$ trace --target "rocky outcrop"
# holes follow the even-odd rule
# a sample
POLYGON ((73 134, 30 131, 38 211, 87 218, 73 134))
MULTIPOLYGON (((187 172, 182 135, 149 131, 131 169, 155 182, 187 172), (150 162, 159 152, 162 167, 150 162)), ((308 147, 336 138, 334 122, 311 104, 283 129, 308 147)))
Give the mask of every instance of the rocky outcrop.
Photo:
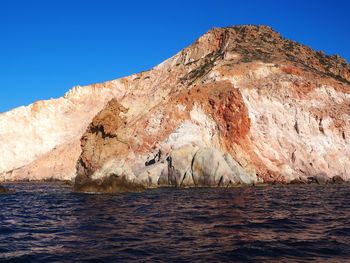
POLYGON ((185 145, 171 152, 171 153, 167 159, 167 171, 163 172, 163 178, 165 174, 169 177, 167 181, 163 179, 163 184, 171 185, 176 186, 195 186, 195 182, 193 179, 193 164, 195 156, 198 151, 198 146, 193 145, 189 144, 190 145, 185 145))
POLYGON ((102 111, 96 116, 95 116, 83 137, 81 141, 81 147, 85 149, 82 153, 77 167, 78 177, 89 177, 95 171, 100 168, 100 164, 105 164, 111 157, 121 159, 128 155, 129 150, 128 143, 125 138, 126 134, 123 134, 123 129, 125 125, 125 120, 119 115, 127 110, 123 106, 119 104, 117 100, 112 99, 102 111))
POLYGON ((18 113, 35 107, 18 109, 0 116, 0 124, 10 128, 1 130, 0 144, 6 154, 0 166, 5 173, 0 178, 14 180, 27 177, 33 178, 48 177, 50 172, 60 179, 66 172, 72 179, 76 161, 76 189, 80 191, 90 191, 83 186, 96 184, 102 191, 113 181, 115 192, 125 181, 137 187, 175 186, 179 187, 249 185, 260 182, 273 183, 295 183, 348 181, 350 162, 350 65, 337 55, 329 56, 282 37, 267 26, 237 26, 225 28, 215 28, 206 33, 191 45, 151 70, 110 82, 80 88, 60 99, 43 103, 37 114, 18 113), (18 141, 9 140, 11 134, 18 134, 18 141), (24 125, 14 130, 17 119, 24 125), (24 144, 28 150, 26 155, 23 150, 24 144), (81 137, 81 150, 78 141, 81 137), (25 129, 25 124, 32 129, 25 129))
MULTIPOLYGON (((348 138, 350 111, 349 65, 338 56, 328 56, 292 41, 284 39, 269 27, 243 26, 220 29, 213 29, 199 39, 192 45, 153 70, 161 69, 172 81, 168 86, 155 88, 152 77, 148 78, 150 85, 142 109, 138 108, 138 99, 132 104, 126 97, 117 101, 129 110, 116 113, 123 116, 123 124, 112 129, 116 135, 121 134, 123 143, 92 132, 98 130, 97 125, 87 130, 82 140, 82 154, 79 160, 77 181, 83 175, 90 179, 107 162, 114 160, 125 162, 133 174, 131 182, 140 183, 146 187, 169 186, 187 187, 200 186, 230 186, 240 184, 255 184, 259 182, 272 182, 289 183, 314 181, 321 184, 331 181, 333 177, 348 180, 349 155, 350 149, 348 138), (96 145, 92 155, 87 158, 85 152, 90 151, 84 144, 96 145), (114 149, 116 153, 106 154, 107 149, 114 149), (157 91, 163 94, 162 99, 158 100, 157 91)), ((102 111, 97 117, 104 116, 102 111)))
POLYGON ((134 192, 138 192, 142 191, 146 188, 141 184, 129 181, 124 177, 116 175, 109 175, 99 179, 93 179, 87 178, 83 180, 77 180, 74 186, 74 191, 78 192, 87 193, 113 193, 134 192))
POLYGON ((62 180, 71 180, 75 175, 75 168, 76 162, 81 152, 80 143, 81 136, 93 118, 105 105, 109 100, 116 96, 122 96, 124 91, 118 80, 106 83, 74 88, 65 94, 62 98, 45 101, 39 101, 25 107, 20 107, 5 113, 0 113, 0 150, 2 154, 0 162, 0 181, 33 180, 57 179, 62 180))
POLYGON ((8 190, 8 189, 0 185, 0 194, 6 194, 13 193, 13 191, 12 190, 8 190))
MULTIPOLYGON (((97 173, 107 180, 112 176, 121 178, 128 177, 130 182, 148 187, 167 186, 189 187, 196 186, 227 186, 244 183, 253 184, 257 182, 256 174, 248 175, 243 168, 231 158, 229 165, 225 158, 223 152, 228 152, 228 143, 233 142, 238 143, 246 138, 249 127, 249 119, 240 93, 229 81, 223 81, 197 87, 196 91, 187 91, 176 94, 169 100, 175 103, 162 103, 154 107, 144 117, 128 120, 128 110, 116 100, 112 100, 94 119, 82 138, 82 153, 78 162, 76 184, 81 186, 86 178, 95 178, 97 173), (161 121, 155 125, 151 121, 155 113, 161 115, 161 121), (112 169, 109 164, 107 170, 105 164, 117 163, 112 169), (208 169, 214 165, 214 170, 208 169)), ((226 158, 231 155, 226 154, 226 158)))

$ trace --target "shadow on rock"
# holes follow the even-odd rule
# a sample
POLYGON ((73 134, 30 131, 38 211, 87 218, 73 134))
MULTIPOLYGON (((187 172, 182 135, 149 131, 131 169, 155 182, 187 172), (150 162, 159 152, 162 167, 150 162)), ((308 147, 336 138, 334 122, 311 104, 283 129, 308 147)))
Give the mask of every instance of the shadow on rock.
POLYGON ((132 182, 128 182, 125 177, 118 177, 111 175, 113 176, 106 177, 102 179, 94 180, 88 178, 75 183, 74 188, 74 192, 89 193, 113 193, 134 192, 140 192, 146 189, 144 186, 140 184, 132 182))
POLYGON ((10 190, 0 185, 0 194, 7 194, 14 193, 14 191, 12 190, 10 190))

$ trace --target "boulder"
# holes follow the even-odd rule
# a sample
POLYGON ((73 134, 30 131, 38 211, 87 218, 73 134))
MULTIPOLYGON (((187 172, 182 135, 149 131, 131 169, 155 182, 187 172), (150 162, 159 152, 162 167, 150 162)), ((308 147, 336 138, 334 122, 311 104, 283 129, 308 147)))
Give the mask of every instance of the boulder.
MULTIPOLYGON (((191 166, 193 158, 198 148, 196 145, 189 144, 172 151, 167 159, 168 167, 168 185, 177 186, 184 186, 186 187, 191 186, 195 186, 193 181, 192 176, 191 166)), ((162 176, 162 180, 164 181, 164 176, 162 176)))
POLYGON ((258 182, 255 169, 244 169, 237 161, 232 158, 230 154, 226 153, 223 156, 228 165, 232 171, 234 175, 234 182, 237 183, 241 184, 250 185, 254 184, 258 182))
POLYGON ((0 186, 0 194, 5 194, 14 192, 11 190, 9 190, 1 185, 0 186))
POLYGON ((144 186, 138 183, 128 181, 125 176, 120 176, 110 175, 110 176, 95 180, 88 178, 83 181, 79 183, 74 185, 74 189, 76 192, 91 193, 112 193, 133 192, 139 192, 144 190, 145 188, 144 186))
POLYGON ((317 174, 312 177, 312 181, 316 182, 318 184, 325 184, 330 181, 329 180, 329 179, 327 175, 328 174, 323 173, 319 173, 317 174))
POLYGON ((286 183, 291 184, 307 184, 308 182, 307 178, 300 176, 298 177, 297 177, 293 179, 286 183))
POLYGON ((201 148, 195 155, 192 164, 192 173, 194 184, 197 186, 227 186, 238 183, 238 177, 236 177, 230 167, 227 163, 222 154, 217 150, 213 148, 201 148))
POLYGON ((144 190, 144 186, 139 182, 128 165, 125 160, 112 159, 103 165, 103 167, 98 170, 89 177, 83 177, 81 176, 76 178, 74 186, 74 190, 78 192, 111 193, 128 192, 132 192, 144 190))
POLYGON ((333 183, 337 184, 341 184, 345 182, 345 181, 342 176, 338 175, 335 176, 331 179, 333 183))
POLYGON ((166 173, 162 171, 168 169, 167 163, 165 162, 159 162, 145 167, 140 173, 137 177, 137 181, 143 185, 147 187, 154 187, 158 186, 160 179, 161 175, 166 173))
POLYGON ((136 180, 136 176, 134 174, 132 170, 126 162, 125 160, 113 159, 112 159, 107 162, 99 169, 93 173, 90 177, 93 180, 97 180, 103 178, 108 177, 112 175, 118 177, 124 177, 127 181, 131 182, 136 180))

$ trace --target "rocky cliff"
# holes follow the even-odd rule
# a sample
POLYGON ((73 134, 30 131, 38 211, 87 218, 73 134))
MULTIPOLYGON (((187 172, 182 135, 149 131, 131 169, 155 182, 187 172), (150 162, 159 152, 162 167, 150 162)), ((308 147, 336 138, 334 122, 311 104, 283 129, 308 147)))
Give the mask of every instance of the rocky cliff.
POLYGON ((0 149, 1 153, 0 166, 0 181, 21 180, 31 180, 54 179, 68 180, 73 178, 75 174, 75 167, 76 161, 81 152, 80 145, 80 140, 81 136, 92 119, 102 108, 109 100, 116 96, 120 96, 124 91, 120 89, 120 80, 83 87, 76 87, 65 94, 62 98, 45 101, 39 101, 25 107, 20 107, 8 112, 0 114, 0 149))
POLYGON ((349 180, 350 158, 350 65, 338 56, 329 56, 284 38, 267 26, 237 26, 225 28, 214 28, 202 36, 193 44, 151 70, 114 81, 75 89, 63 98, 31 105, 0 115, 0 143, 4 156, 0 162, 2 180, 58 178, 72 179, 76 167, 76 189, 93 191, 95 181, 100 190, 113 191, 113 187, 120 190, 166 185, 185 186, 226 186, 240 184, 253 184, 260 181, 269 182, 299 182, 339 180, 349 180))
POLYGON ((110 184, 110 180, 122 178, 149 187, 164 185, 187 186, 226 186, 240 184, 252 184, 260 181, 280 183, 340 180, 348 180, 350 165, 349 123, 350 113, 350 67, 340 56, 327 56, 321 52, 316 52, 307 47, 283 38, 267 26, 239 26, 227 28, 215 28, 201 37, 192 45, 147 73, 134 76, 135 85, 130 88, 128 96, 111 101, 94 119, 82 138, 82 153, 78 162, 76 183, 80 190, 86 182, 96 181, 98 185, 110 184), (160 75, 165 80, 159 81, 160 75))

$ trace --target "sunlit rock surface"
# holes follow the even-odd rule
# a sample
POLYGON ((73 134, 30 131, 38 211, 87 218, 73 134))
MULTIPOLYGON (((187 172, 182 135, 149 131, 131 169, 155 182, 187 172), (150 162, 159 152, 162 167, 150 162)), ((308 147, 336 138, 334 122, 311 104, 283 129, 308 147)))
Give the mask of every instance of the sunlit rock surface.
POLYGON ((239 26, 226 28, 214 28, 202 36, 193 44, 151 70, 117 80, 76 89, 62 98, 20 108, 0 115, 0 146, 4 156, 0 161, 1 180, 60 178, 70 179, 77 175, 76 182, 80 188, 84 182, 102 182, 115 178, 146 187, 171 186, 228 186, 240 184, 255 184, 259 182, 302 183, 313 181, 324 183, 350 179, 350 68, 348 63, 337 55, 329 56, 284 38, 267 26, 239 26))
POLYGON ((25 107, 20 107, 8 112, 0 114, 0 149, 1 153, 0 168, 0 180, 38 180, 54 178, 59 179, 73 179, 75 172, 75 164, 80 152, 80 139, 82 134, 96 113, 100 111, 105 104, 112 98, 116 96, 120 96, 124 91, 118 88, 120 80, 83 87, 76 87, 66 93, 64 97, 57 99, 53 99, 46 101, 39 101, 25 107))

